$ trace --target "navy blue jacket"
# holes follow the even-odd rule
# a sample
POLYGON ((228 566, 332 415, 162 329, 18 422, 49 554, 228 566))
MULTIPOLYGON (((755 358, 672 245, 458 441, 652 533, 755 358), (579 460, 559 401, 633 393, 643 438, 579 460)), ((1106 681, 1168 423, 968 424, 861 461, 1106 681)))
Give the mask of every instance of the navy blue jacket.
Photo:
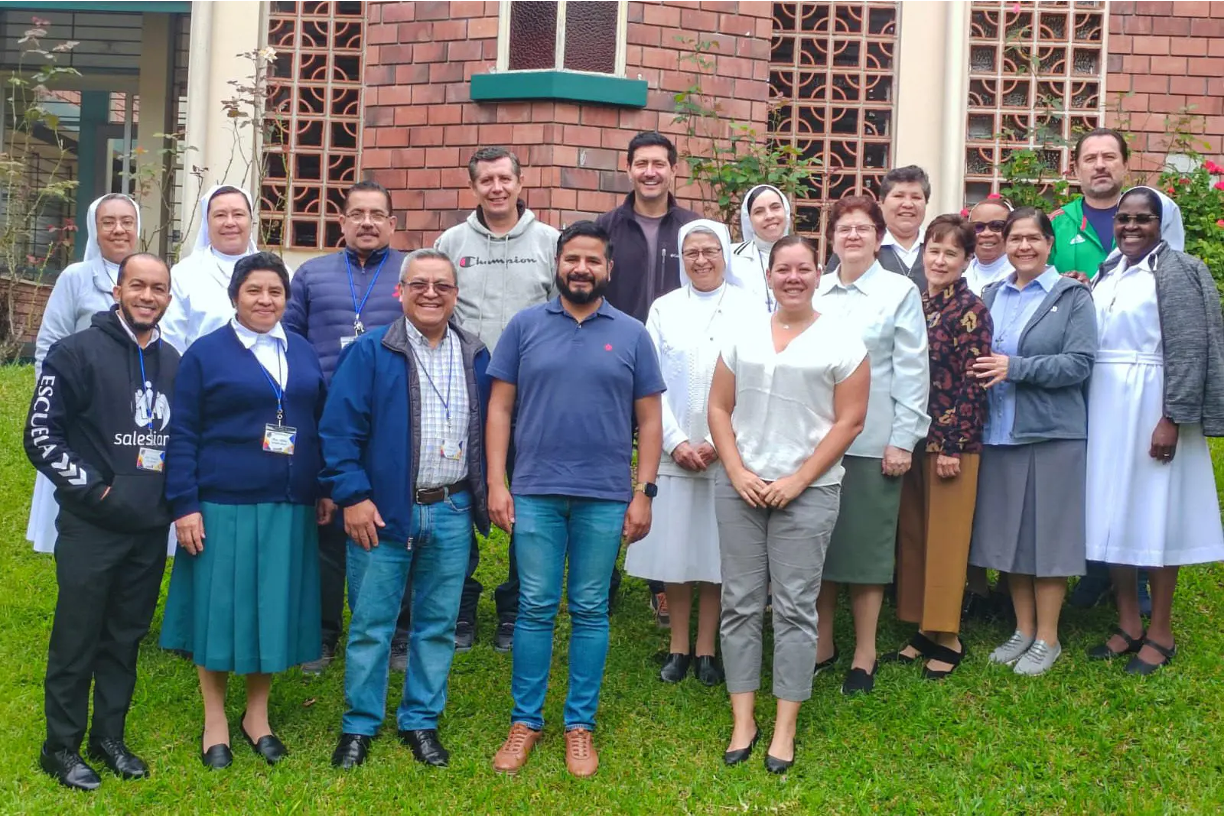
POLYGON ((659 226, 657 250, 660 256, 656 274, 652 276, 647 240, 634 215, 634 194, 629 192, 621 206, 598 217, 597 223, 607 230, 611 238, 613 254, 612 276, 605 293, 607 302, 645 324, 652 303, 661 296, 681 286, 681 261, 678 244, 680 226, 701 217, 698 213, 678 206, 674 197, 669 193, 669 207, 659 226))
POLYGON ((340 339, 354 335, 355 303, 360 304, 377 272, 377 279, 361 314, 361 321, 366 331, 385 326, 404 314, 395 293, 405 253, 387 248, 372 253, 363 266, 354 250, 348 249, 308 261, 300 266, 292 280, 291 295, 282 320, 285 329, 305 337, 315 349, 326 381, 330 381, 341 352, 340 339), (352 273, 352 288, 349 279, 349 269, 352 273))
POLYGON ((176 519, 199 510, 201 502, 235 505, 282 502, 313 506, 320 494, 321 455, 317 424, 325 402, 326 388, 315 353, 304 338, 287 331, 288 381, 284 396, 284 424, 297 429, 294 454, 289 456, 262 450, 266 424, 276 424, 278 401, 254 353, 244 347, 229 324, 193 342, 182 359, 176 380, 166 457, 166 495, 176 519))
MULTIPOLYGON (((320 427, 325 465, 322 479, 333 500, 343 509, 369 499, 375 504, 386 526, 379 533, 380 540, 404 545, 411 534, 414 480, 421 436, 420 383, 413 355, 408 346, 406 324, 402 318, 383 328, 369 332, 345 349, 333 378, 320 427)), ((468 449, 468 479, 475 525, 487 536, 489 528, 484 447, 484 425, 491 383, 487 373, 489 350, 474 336, 459 329, 453 321, 449 327, 459 338, 469 399, 468 449)))

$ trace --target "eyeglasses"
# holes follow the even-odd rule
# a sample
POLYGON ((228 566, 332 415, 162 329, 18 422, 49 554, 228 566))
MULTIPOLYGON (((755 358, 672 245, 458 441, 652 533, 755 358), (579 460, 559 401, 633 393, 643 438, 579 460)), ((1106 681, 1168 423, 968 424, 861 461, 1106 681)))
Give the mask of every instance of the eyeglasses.
POLYGON ((404 284, 409 290, 415 294, 425 294, 431 287, 440 296, 445 297, 453 293, 457 290, 457 286, 449 283, 434 281, 412 280, 404 284))
POLYGON ((1128 225, 1132 223, 1140 225, 1147 225, 1159 220, 1158 216, 1151 214, 1129 214, 1117 213, 1114 217, 1114 222, 1119 225, 1124 226, 1128 225))
POLYGON ((700 258, 704 258, 712 260, 722 256, 723 252, 721 247, 714 247, 690 250, 687 250, 682 253, 683 258, 688 261, 694 261, 700 258))
POLYGON ((381 211, 352 210, 344 214, 348 219, 359 223, 364 221, 368 218, 373 224, 383 224, 391 217, 388 213, 381 211))
POLYGON ((876 231, 876 226, 868 224, 860 224, 858 225, 852 224, 850 225, 840 225, 835 228, 834 233, 835 235, 844 237, 852 234, 871 235, 876 231))
POLYGON ((992 220, 984 222, 974 222, 973 227, 975 233, 980 234, 988 230, 1001 234, 1006 225, 1006 220, 992 220))
POLYGON ((105 218, 101 219, 100 224, 101 229, 105 231, 113 231, 116 227, 120 227, 125 230, 131 230, 135 228, 136 224, 136 219, 129 217, 120 219, 112 218, 105 218))

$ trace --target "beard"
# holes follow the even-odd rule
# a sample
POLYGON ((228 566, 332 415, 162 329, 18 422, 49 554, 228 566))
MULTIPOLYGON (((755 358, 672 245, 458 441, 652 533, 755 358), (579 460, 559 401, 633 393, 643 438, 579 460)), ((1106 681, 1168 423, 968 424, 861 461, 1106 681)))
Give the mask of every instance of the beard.
POLYGON ((150 331, 157 326, 162 314, 158 314, 156 318, 151 322, 146 323, 136 320, 132 313, 125 304, 120 303, 119 307, 124 320, 131 329, 135 332, 141 332, 150 331))
POLYGON ((558 271, 555 281, 558 290, 565 299, 576 305, 586 305, 602 297, 608 286, 609 282, 608 277, 601 280, 592 278, 590 291, 582 290, 576 291, 570 287, 567 279, 558 271))

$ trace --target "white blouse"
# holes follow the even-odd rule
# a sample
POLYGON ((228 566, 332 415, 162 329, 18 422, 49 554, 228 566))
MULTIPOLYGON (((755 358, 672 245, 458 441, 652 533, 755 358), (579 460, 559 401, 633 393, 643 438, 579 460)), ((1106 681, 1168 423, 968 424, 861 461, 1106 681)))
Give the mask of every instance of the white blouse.
MULTIPOLYGON (((835 423, 834 387, 852 375, 868 354, 853 328, 834 316, 822 315, 780 353, 775 352, 770 318, 761 316, 741 323, 723 348, 722 359, 735 377, 736 394, 732 422, 738 452, 746 468, 764 480, 772 481, 795 473, 809 459, 835 423)), ((812 483, 813 487, 840 484, 845 470, 839 461, 812 483)))
POLYGON ((228 294, 228 288, 235 264, 242 256, 228 256, 209 247, 180 260, 171 271, 171 302, 161 322, 164 338, 182 354, 196 340, 220 328, 230 322, 234 315, 234 310, 228 294))
MULTIPOLYGON (((688 285, 658 298, 651 307, 646 326, 658 354, 662 374, 667 387, 662 400, 663 449, 669 455, 680 443, 688 441, 693 447, 710 441, 707 416, 707 406, 714 368, 726 338, 742 323, 763 320, 763 312, 754 297, 739 287, 725 283, 713 292, 702 292, 688 285)), ((717 469, 713 466, 702 472, 692 472, 682 468, 666 455, 660 463, 659 474, 695 478, 712 478, 717 469)))
POLYGON ((994 261, 989 263, 983 263, 975 257, 971 261, 964 275, 966 281, 971 292, 980 297, 985 287, 991 283, 1004 279, 1015 270, 1005 253, 994 261))
POLYGON ((856 456, 882 458, 887 445, 912 452, 927 433, 930 422, 927 412, 930 386, 927 329, 920 295, 916 286, 909 278, 889 272, 877 261, 852 284, 843 284, 840 277, 845 267, 821 277, 814 305, 818 312, 837 317, 857 329, 871 359, 871 385, 865 428, 846 453, 856 456))
POLYGON ((279 321, 268 333, 259 333, 245 327, 234 318, 230 320, 230 325, 245 348, 252 351, 256 359, 267 373, 275 380, 282 390, 287 387, 288 375, 288 365, 286 353, 287 339, 284 329, 279 321))

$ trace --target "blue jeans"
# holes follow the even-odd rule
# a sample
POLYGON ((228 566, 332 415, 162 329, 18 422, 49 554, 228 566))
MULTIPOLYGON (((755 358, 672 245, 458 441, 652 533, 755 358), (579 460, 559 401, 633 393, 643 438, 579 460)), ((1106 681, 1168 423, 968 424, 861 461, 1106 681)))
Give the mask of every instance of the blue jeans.
POLYGON ((385 714, 391 642, 403 594, 411 579, 412 602, 407 670, 397 720, 399 730, 435 729, 446 700, 448 678, 454 654, 454 634, 472 534, 471 495, 465 491, 433 505, 412 505, 412 549, 403 542, 385 541, 368 551, 350 540, 348 544, 348 568, 351 597, 355 597, 346 652, 344 733, 374 736, 385 714))
POLYGON ((609 642, 608 602, 610 577, 618 555, 627 503, 615 501, 557 496, 515 496, 515 522, 514 537, 520 586, 519 610, 514 633, 512 688, 514 707, 511 720, 536 730, 543 729, 543 709, 550 671, 555 621, 559 607, 567 557, 569 564, 567 595, 571 624, 569 655, 569 685, 564 714, 565 730, 577 728, 593 729, 609 642))

